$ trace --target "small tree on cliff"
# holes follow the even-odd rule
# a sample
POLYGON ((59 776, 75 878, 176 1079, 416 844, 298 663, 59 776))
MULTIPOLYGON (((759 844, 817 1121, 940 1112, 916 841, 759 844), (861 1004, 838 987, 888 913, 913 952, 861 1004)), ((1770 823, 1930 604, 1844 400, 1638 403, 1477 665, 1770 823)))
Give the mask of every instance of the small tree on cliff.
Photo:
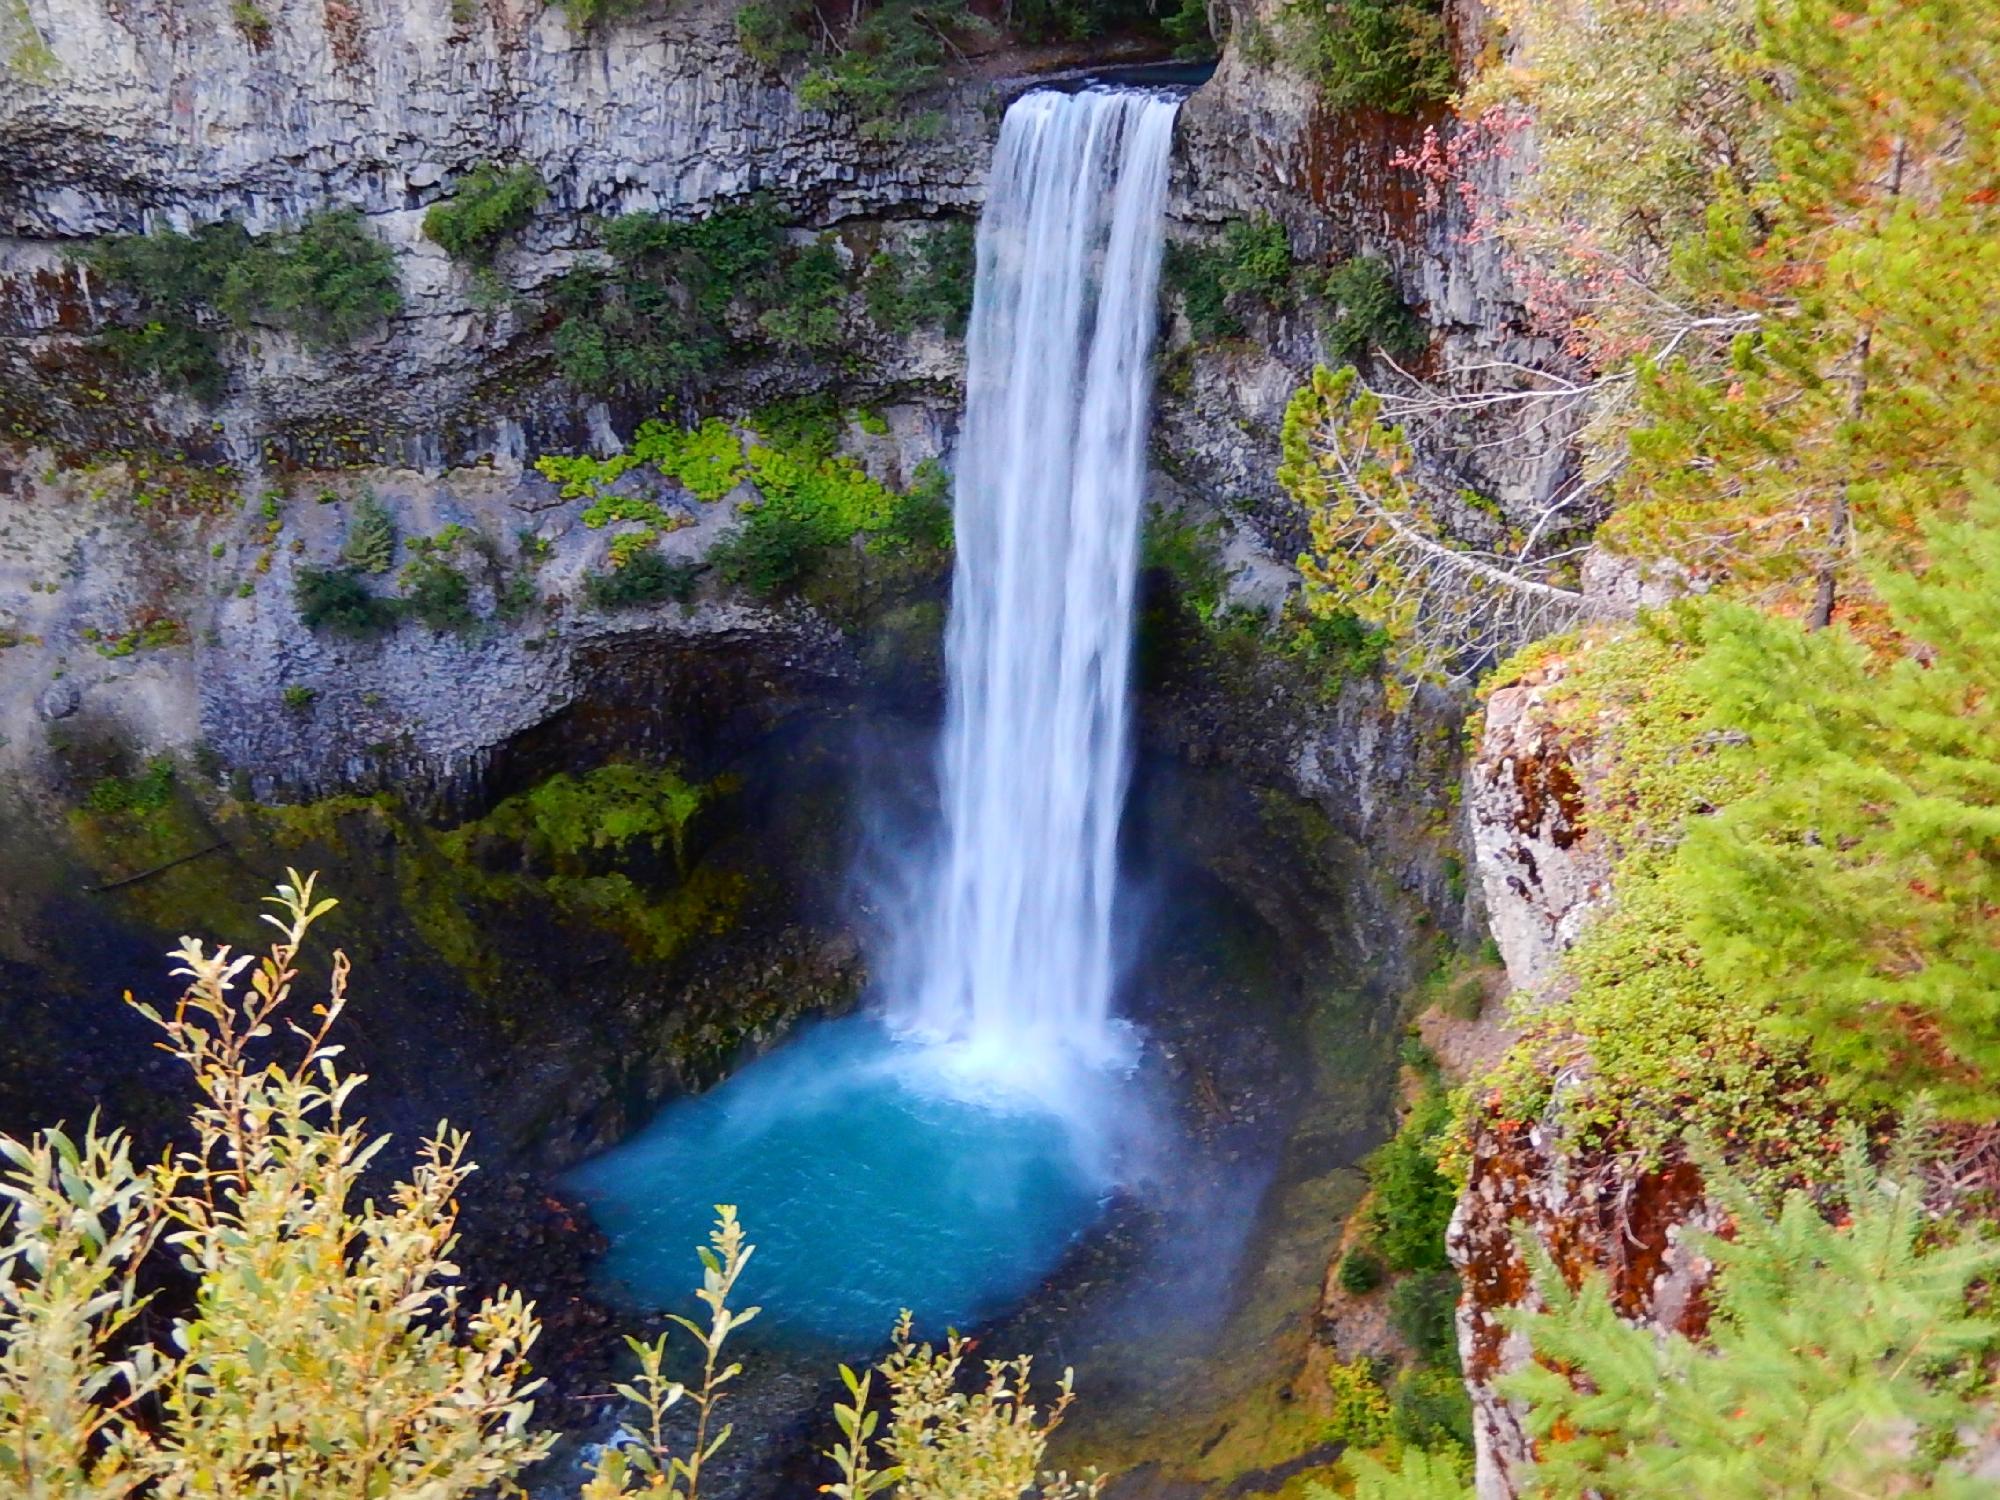
POLYGON ((1732 1218, 1731 1236, 1701 1235, 1697 1248, 1717 1266, 1708 1333, 1701 1341, 1624 1322, 1596 1276, 1573 1291, 1545 1261, 1536 1282, 1547 1310, 1513 1318, 1533 1343, 1536 1360, 1500 1382, 1503 1393, 1525 1400, 1538 1445, 1530 1492, 1548 1497, 1815 1496, 1989 1496, 1992 1482, 1974 1476, 1962 1442, 1990 1422, 1991 1374, 1985 1363, 2000 1339, 2000 1323, 1968 1297, 2000 1269, 2000 1243, 1985 1226, 1963 1226, 1955 1243, 1931 1244, 1910 1135, 1879 1174, 1858 1131, 1847 1140, 1836 1214, 1800 1190, 1769 1214, 1754 1192, 1711 1162, 1710 1189, 1732 1218))
POLYGON ((1552 506, 1539 523, 1524 529, 1502 526, 1484 501, 1465 496, 1467 505, 1491 518, 1495 544, 1474 546, 1451 534, 1439 516, 1440 498, 1422 487, 1405 432, 1382 421, 1382 402, 1350 366, 1334 374, 1321 367, 1291 401, 1284 422, 1281 482, 1308 513, 1314 550, 1300 559, 1309 607, 1320 613, 1350 612, 1389 635, 1396 668, 1416 682, 1462 676, 1489 663, 1495 653, 1603 612, 1573 584, 1578 550, 1551 536, 1561 506, 1552 506))

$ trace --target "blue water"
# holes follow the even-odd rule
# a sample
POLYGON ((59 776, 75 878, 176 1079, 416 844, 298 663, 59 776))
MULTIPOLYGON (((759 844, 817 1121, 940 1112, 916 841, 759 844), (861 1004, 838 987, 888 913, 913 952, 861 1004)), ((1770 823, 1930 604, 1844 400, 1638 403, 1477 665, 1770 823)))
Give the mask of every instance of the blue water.
POLYGON ((936 1056, 923 1047, 895 1040, 871 1018, 859 1017, 815 1025, 705 1095, 674 1102, 632 1139, 576 1168, 567 1180, 589 1203, 611 1246, 599 1269, 601 1291, 637 1309, 681 1308, 700 1279, 695 1247, 704 1242, 718 1203, 734 1203, 756 1250, 737 1301, 763 1305, 760 1328, 863 1353, 881 1343, 904 1306, 915 1311, 920 1333, 933 1336, 1000 1312, 1033 1288, 1101 1211, 1112 1170, 1092 1130, 1021 1099, 964 1097, 940 1086, 936 1056))

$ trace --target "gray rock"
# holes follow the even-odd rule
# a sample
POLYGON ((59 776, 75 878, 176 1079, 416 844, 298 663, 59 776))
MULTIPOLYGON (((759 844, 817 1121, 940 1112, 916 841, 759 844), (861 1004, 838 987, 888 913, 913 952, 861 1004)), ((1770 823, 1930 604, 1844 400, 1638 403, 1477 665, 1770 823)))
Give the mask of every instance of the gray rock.
POLYGON ((75 714, 81 705, 81 693, 74 682, 65 678, 52 681, 39 699, 38 710, 42 718, 49 721, 59 720, 75 714))

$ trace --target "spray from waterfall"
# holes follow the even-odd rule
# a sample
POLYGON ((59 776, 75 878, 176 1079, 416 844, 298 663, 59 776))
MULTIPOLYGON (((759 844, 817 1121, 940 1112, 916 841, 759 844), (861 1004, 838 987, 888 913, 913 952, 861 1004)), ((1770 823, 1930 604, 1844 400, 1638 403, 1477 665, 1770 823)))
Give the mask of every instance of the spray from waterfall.
POLYGON ((1034 92, 1015 102, 1004 119, 977 243, 976 293, 968 340, 967 404, 955 489, 956 568, 947 649, 949 699, 941 753, 942 847, 908 943, 910 979, 891 1009, 905 1029, 943 1043, 973 1075, 1046 1085, 1073 1063, 1109 1062, 1121 1051, 1110 1013, 1117 836, 1128 774, 1128 676, 1167 172, 1178 96, 1096 88, 1077 93, 1034 92))

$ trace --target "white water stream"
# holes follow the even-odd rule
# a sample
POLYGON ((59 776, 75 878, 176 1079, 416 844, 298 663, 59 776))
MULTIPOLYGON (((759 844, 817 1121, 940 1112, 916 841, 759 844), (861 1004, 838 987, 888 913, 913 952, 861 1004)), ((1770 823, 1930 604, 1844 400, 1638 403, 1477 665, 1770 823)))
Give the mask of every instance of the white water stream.
POLYGON ((955 489, 956 567, 947 651, 949 700, 942 752, 943 846, 914 935, 913 984, 894 1009, 905 1028, 945 1043, 972 1074, 1047 1089, 1071 1062, 1105 1063, 1120 1053, 1110 1014, 1117 837, 1128 773, 1128 683, 1167 174, 1177 95, 1096 88, 1077 93, 1031 92, 1006 112, 978 236, 976 290, 968 341, 967 407, 955 489))
POLYGON ((938 858, 904 920, 887 1020, 916 1046, 863 1015, 814 1027, 705 1095, 676 1102, 642 1132, 572 1174, 612 1239, 601 1273, 612 1293, 654 1308, 685 1284, 687 1244, 705 1234, 713 1203, 736 1203, 759 1242, 752 1296, 773 1306, 786 1329, 867 1351, 906 1307, 927 1336, 993 1315, 1033 1287, 1098 1213, 1110 1184, 1141 1170, 1151 1133, 1143 1092, 1124 1079, 1079 1079, 1079 1069, 1122 1056, 1110 1012, 1117 835, 1127 779, 1128 675, 1167 161, 1177 99, 1156 93, 1029 94, 1006 114, 979 238, 966 413, 956 492, 957 565, 948 651, 950 698, 942 751, 943 823, 938 858))

